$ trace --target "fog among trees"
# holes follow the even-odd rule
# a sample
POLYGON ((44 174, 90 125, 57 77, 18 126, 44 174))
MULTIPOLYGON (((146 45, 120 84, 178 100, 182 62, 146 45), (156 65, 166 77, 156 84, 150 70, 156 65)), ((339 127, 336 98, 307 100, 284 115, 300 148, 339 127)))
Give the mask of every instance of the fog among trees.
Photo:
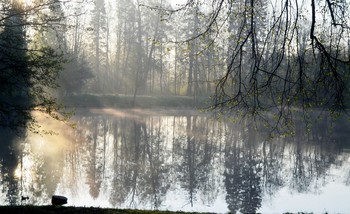
MULTIPOLYGON (((331 185, 326 194, 348 190, 350 184, 348 111, 349 106, 350 56, 349 0, 283 0, 277 1, 253 0, 0 0, 0 140, 0 202, 12 205, 24 204, 23 196, 28 195, 27 202, 34 205, 46 204, 47 198, 59 192, 71 196, 74 205, 84 202, 104 203, 112 207, 167 209, 174 204, 187 207, 226 205, 226 210, 232 212, 254 213, 266 208, 267 201, 280 197, 286 189, 297 195, 327 191, 319 188, 331 185)), ((347 203, 329 209, 346 208, 347 203)), ((331 195, 330 201, 340 202, 331 195)), ((318 202, 315 209, 322 208, 318 202)))
POLYGON ((333 113, 347 109, 350 46, 349 31, 349 5, 347 1, 296 1, 285 0, 272 2, 248 0, 231 1, 217 0, 208 1, 190 0, 177 4, 169 0, 75 0, 71 1, 49 0, 4 0, 0 6, 0 46, 2 50, 0 62, 1 101, 0 108, 1 125, 7 127, 31 127, 35 130, 36 121, 30 111, 37 110, 44 112, 59 120, 67 121, 67 115, 58 114, 61 108, 60 103, 61 98, 78 94, 98 94, 117 96, 132 96, 134 104, 138 96, 187 96, 194 100, 212 97, 206 106, 223 114, 235 112, 241 115, 250 115, 263 120, 272 127, 288 127, 293 125, 292 112, 301 110, 305 113, 310 109, 318 109, 329 110, 333 113), (271 109, 276 115, 273 121, 268 120, 271 109))

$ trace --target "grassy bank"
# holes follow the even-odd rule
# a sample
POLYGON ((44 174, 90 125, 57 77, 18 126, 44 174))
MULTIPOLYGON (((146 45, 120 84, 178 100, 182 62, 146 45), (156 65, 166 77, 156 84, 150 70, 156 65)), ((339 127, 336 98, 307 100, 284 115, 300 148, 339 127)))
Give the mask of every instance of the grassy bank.
POLYGON ((135 210, 127 209, 115 209, 107 208, 85 207, 76 207, 56 206, 0 206, 0 213, 21 214, 27 214, 25 213, 32 214, 53 214, 57 213, 74 214, 82 214, 80 213, 89 214, 129 214, 133 213, 138 214, 166 214, 181 213, 185 213, 183 212, 160 211, 135 210))
POLYGON ((184 108, 188 108, 201 107, 205 106, 209 98, 201 97, 194 99, 193 97, 185 96, 137 96, 134 104, 133 100, 133 96, 129 95, 108 95, 86 94, 78 94, 76 95, 70 95, 63 98, 62 100, 67 107, 84 108, 100 108, 104 107, 119 108, 146 108, 163 107, 184 108))

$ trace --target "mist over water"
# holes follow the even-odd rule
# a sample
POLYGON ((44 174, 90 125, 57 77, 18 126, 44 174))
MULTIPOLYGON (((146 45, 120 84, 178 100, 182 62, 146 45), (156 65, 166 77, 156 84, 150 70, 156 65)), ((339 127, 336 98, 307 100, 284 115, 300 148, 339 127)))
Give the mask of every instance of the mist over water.
POLYGON ((349 213, 350 205, 347 200, 350 193, 350 121, 346 120, 349 103, 350 4, 346 1, 311 1, 306 5, 298 1, 250 1, 247 8, 247 1, 189 0, 0 0, 0 205, 50 205, 52 195, 62 195, 68 198, 68 206, 75 206, 150 209, 228 213, 283 213, 287 212, 338 213, 349 213), (195 110, 199 105, 221 115, 221 120, 195 110), (76 126, 75 130, 64 122, 70 123, 68 108, 79 108, 72 119, 76 126), (228 118, 230 113, 246 117, 228 118), (271 126, 277 133, 271 138, 271 126), (271 122, 269 128, 261 122, 271 122), (248 114, 261 121, 249 119, 248 114), (324 118, 316 114, 322 111, 324 118))
POLYGON ((92 109, 76 113, 75 119, 78 129, 72 129, 57 122, 45 122, 45 128, 55 130, 59 135, 42 135, 28 134, 11 147, 13 152, 1 152, 1 204, 30 204, 41 205, 50 204, 52 194, 59 194, 68 197, 68 206, 90 206, 147 209, 217 212, 239 211, 244 212, 309 212, 345 212, 350 209, 349 205, 338 196, 336 201, 334 195, 350 195, 349 128, 347 121, 332 122, 326 119, 313 127, 309 134, 302 128, 296 130, 295 136, 267 140, 268 132, 261 128, 257 131, 248 119, 236 124, 220 122, 205 114, 184 114, 162 111, 156 111, 105 109, 92 109), (21 196, 28 196, 29 200, 21 202, 21 196))

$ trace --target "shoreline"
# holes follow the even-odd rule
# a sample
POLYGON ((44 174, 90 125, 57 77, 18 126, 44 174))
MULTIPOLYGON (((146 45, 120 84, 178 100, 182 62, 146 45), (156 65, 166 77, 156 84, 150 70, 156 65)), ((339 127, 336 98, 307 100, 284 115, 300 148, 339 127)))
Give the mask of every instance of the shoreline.
POLYGON ((42 206, 28 205, 8 206, 0 206, 0 213, 22 214, 25 213, 35 214, 35 213, 39 214, 50 213, 61 213, 72 214, 72 213, 76 214, 80 213, 89 214, 125 214, 131 213, 142 214, 167 214, 184 213, 195 214, 200 212, 194 212, 174 211, 152 210, 148 210, 126 209, 111 208, 89 207, 84 207, 62 206, 56 206, 48 205, 42 206))

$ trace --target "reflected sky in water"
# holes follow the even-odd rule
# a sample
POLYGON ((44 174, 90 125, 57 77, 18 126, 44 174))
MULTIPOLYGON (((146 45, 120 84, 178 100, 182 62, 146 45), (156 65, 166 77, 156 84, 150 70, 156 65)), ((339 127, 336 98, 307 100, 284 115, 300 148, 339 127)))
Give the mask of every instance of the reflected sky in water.
POLYGON ((324 117, 308 133, 301 123, 296 127, 295 136, 267 140, 269 132, 263 125, 253 125, 248 119, 236 124, 225 122, 219 122, 206 115, 194 112, 163 110, 151 111, 135 110, 123 111, 115 109, 93 109, 84 111, 78 111, 74 119, 78 126, 75 130, 44 118, 45 128, 53 130, 59 135, 45 136, 30 134, 20 136, 1 130, 3 142, 0 149, 0 190, 0 204, 32 204, 41 205, 50 204, 52 194, 59 194, 68 197, 68 206, 89 206, 215 212, 261 212, 265 213, 278 212, 346 212, 350 210, 350 204, 346 202, 350 192, 350 141, 350 127, 348 121, 340 119, 336 122, 324 117), (30 200, 22 201, 20 196, 28 196, 30 200))

